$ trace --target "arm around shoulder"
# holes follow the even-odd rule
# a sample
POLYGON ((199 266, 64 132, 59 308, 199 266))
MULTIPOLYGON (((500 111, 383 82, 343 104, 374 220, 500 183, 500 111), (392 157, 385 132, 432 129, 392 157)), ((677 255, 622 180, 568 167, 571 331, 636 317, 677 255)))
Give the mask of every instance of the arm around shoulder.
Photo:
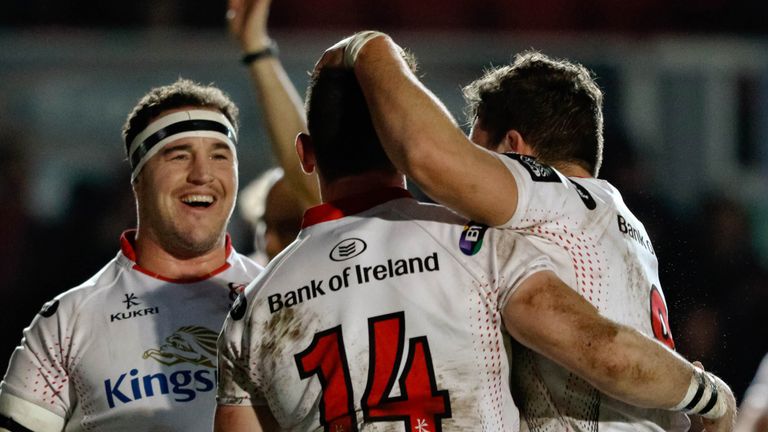
POLYGON ((705 421, 708 431, 732 431, 735 405, 732 393, 726 384, 710 374, 711 381, 703 382, 703 392, 694 391, 689 399, 691 385, 699 388, 697 378, 705 372, 696 370, 688 361, 659 343, 626 326, 621 325, 601 316, 593 306, 564 283, 553 272, 545 271, 534 274, 521 284, 504 306, 503 315, 506 328, 518 341, 580 376, 601 391, 628 404, 646 408, 681 410, 691 413, 704 412, 709 408, 717 419, 705 421))

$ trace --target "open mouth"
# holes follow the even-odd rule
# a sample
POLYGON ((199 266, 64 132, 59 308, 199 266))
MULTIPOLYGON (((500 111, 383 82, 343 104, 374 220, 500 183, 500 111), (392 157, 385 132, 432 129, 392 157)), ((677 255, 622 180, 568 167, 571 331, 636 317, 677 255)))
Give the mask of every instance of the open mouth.
POLYGON ((195 208, 208 208, 213 204, 215 200, 213 196, 209 195, 186 195, 181 198, 181 201, 188 206, 195 208))

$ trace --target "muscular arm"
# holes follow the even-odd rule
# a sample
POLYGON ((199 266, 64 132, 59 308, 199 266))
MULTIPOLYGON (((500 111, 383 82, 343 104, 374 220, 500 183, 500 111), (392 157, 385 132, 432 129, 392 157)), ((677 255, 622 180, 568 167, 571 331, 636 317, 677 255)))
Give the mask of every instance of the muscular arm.
MULTIPOLYGON (((295 149, 295 139, 298 133, 306 131, 306 120, 302 101, 278 58, 268 57, 252 62, 248 68, 264 117, 273 152, 279 164, 284 170, 285 179, 305 205, 313 205, 319 203, 319 191, 315 175, 308 175, 303 172, 295 149)), ((244 52, 253 52, 261 50, 270 43, 266 25, 271 0, 229 0, 229 13, 230 31, 239 40, 244 52)))
POLYGON ((218 405, 215 413, 214 424, 214 432, 257 432, 278 430, 279 426, 272 415, 266 407, 236 406, 218 405))
POLYGON ((390 37, 375 37, 363 46, 354 64, 355 73, 366 97, 377 132, 387 153, 396 166, 433 199, 476 221, 492 225, 503 224, 511 218, 517 206, 517 188, 513 177, 492 153, 473 144, 461 130, 443 104, 417 79, 399 54, 398 48, 390 37))
MULTIPOLYGON (((552 272, 540 272, 528 278, 510 297, 503 310, 504 323, 510 334, 523 344, 554 361, 585 379, 602 392, 632 405, 649 408, 673 409, 685 396, 694 372, 693 365, 679 355, 633 329, 616 323, 599 315, 597 309, 561 281, 552 272)), ((724 384, 720 396, 726 398, 728 410, 721 419, 705 422, 708 431, 731 430, 735 406, 733 396, 724 384)))

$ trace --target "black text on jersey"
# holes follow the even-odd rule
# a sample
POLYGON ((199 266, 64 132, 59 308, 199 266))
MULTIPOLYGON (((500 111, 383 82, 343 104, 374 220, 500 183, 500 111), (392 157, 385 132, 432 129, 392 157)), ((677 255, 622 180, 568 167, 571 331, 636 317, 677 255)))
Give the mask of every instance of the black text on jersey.
POLYGON ((385 264, 367 265, 357 264, 351 267, 346 267, 338 274, 332 276, 326 280, 318 280, 314 279, 296 290, 290 290, 284 293, 277 293, 268 296, 268 301, 270 313, 274 313, 285 307, 289 308, 301 303, 326 295, 326 289, 330 292, 336 292, 343 288, 347 288, 353 285, 362 285, 376 281, 381 281, 389 278, 418 273, 439 271, 439 257, 437 251, 425 257, 415 257, 399 259, 388 259, 385 264))

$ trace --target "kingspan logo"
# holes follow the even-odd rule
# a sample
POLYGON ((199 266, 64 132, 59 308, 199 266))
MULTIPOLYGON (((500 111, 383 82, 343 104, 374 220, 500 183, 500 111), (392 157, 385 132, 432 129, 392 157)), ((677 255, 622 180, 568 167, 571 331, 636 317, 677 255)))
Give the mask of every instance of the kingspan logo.
POLYGON ((183 326, 166 338, 165 343, 158 348, 149 349, 143 353, 143 360, 151 359, 168 366, 172 366, 185 363, 200 367, 193 369, 179 369, 169 373, 162 372, 141 375, 139 369, 135 368, 118 376, 116 380, 106 379, 104 383, 107 402, 110 408, 147 398, 163 395, 171 394, 176 402, 189 402, 195 399, 200 392, 209 392, 215 389, 217 379, 215 365, 217 333, 202 326, 183 326))

